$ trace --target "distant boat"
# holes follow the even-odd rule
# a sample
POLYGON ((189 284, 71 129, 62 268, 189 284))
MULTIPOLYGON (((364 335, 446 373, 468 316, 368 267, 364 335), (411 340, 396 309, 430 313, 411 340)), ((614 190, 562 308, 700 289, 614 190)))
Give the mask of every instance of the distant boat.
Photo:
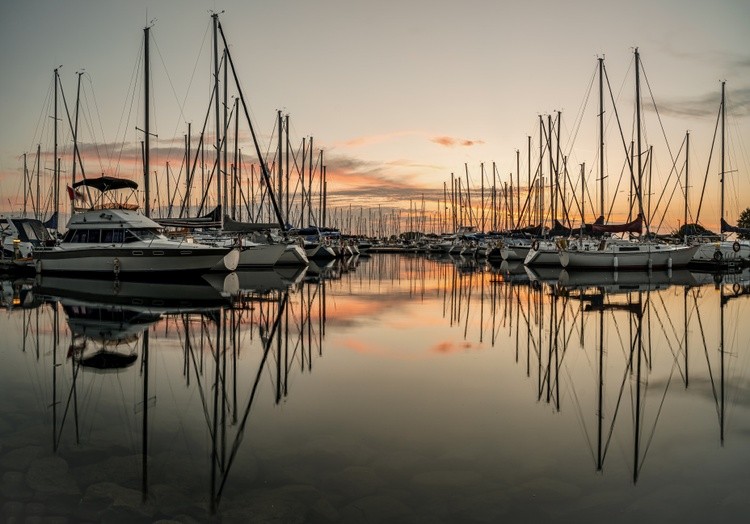
POLYGON ((33 253, 34 249, 54 241, 44 224, 40 220, 28 218, 0 216, 0 268, 10 269, 33 268, 33 253))

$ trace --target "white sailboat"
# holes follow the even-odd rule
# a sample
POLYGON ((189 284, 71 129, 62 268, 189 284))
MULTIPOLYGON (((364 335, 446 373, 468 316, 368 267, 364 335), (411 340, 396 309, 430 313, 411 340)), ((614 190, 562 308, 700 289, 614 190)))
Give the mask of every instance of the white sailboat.
MULTIPOLYGON (((603 238, 597 245, 586 244, 579 247, 574 241, 565 249, 560 251, 559 257, 562 267, 569 269, 627 269, 632 270, 639 269, 670 268, 683 267, 688 264, 697 250, 699 246, 673 245, 647 240, 632 240, 610 237, 603 238)), ((644 221, 640 184, 636 184, 639 213, 635 220, 626 224, 615 225, 593 224, 593 230, 597 233, 633 233, 641 235, 644 221)), ((640 66, 638 48, 635 52, 636 118, 638 178, 643 171, 642 166, 640 103, 640 89, 639 80, 640 66)), ((603 90, 602 85, 603 59, 599 59, 600 91, 600 130, 602 129, 603 109, 603 90)), ((600 142, 601 179, 603 184, 603 137, 600 142)), ((601 214, 604 215, 603 200, 601 214)))
POLYGON ((697 239, 698 248, 693 257, 691 263, 696 266, 707 266, 714 267, 732 264, 736 265, 750 262, 750 241, 739 239, 733 240, 727 239, 725 234, 729 232, 740 233, 741 229, 728 225, 725 219, 725 197, 724 193, 725 162, 725 82, 721 83, 721 171, 720 175, 721 189, 721 210, 720 225, 721 237, 718 241, 702 242, 697 239))

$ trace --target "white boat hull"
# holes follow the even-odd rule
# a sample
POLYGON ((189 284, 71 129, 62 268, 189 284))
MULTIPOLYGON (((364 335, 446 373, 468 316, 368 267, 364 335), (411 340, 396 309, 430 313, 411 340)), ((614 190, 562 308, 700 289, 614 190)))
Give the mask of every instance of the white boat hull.
POLYGON ((671 268, 688 266, 699 246, 676 246, 658 245, 654 246, 639 247, 637 251, 590 250, 576 251, 569 250, 561 251, 559 255, 561 264, 564 268, 577 269, 608 269, 612 270, 625 269, 671 268))
POLYGON ((279 243, 280 244, 257 244, 245 246, 241 248, 238 268, 264 267, 271 267, 275 265, 284 252, 287 245, 279 243))
POLYGON ((279 258, 276 265, 285 265, 283 266, 292 265, 296 266, 299 265, 307 265, 309 261, 306 254, 305 250, 299 246, 294 244, 287 244, 285 250, 279 258))
POLYGON ((535 250, 533 246, 528 251, 527 255, 524 260, 525 265, 534 266, 560 266, 559 250, 554 242, 540 242, 535 250))
POLYGON ((58 246, 36 250, 34 254, 35 265, 38 273, 50 272, 116 274, 142 273, 206 272, 213 271, 233 271, 237 266, 239 252, 234 249, 213 247, 186 243, 177 247, 155 243, 150 243, 145 245, 125 244, 119 246, 82 244, 64 247, 58 246))
POLYGON ((503 260, 510 261, 524 261, 528 255, 531 246, 515 245, 517 246, 506 246, 502 248, 500 253, 503 260))
POLYGON ((750 261, 750 242, 744 241, 723 241, 700 244, 691 262, 695 264, 716 264, 745 263, 750 261))

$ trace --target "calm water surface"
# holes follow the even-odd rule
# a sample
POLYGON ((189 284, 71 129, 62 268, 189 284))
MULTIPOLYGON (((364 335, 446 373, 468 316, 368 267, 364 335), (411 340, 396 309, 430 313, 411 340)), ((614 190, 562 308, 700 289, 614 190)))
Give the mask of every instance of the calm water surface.
POLYGON ((747 274, 720 277, 682 272, 579 274, 551 270, 529 273, 521 267, 493 267, 475 262, 380 255, 323 268, 242 273, 182 284, 83 281, 65 278, 4 282, 0 334, 0 499, 5 522, 152 522, 164 519, 185 522, 744 522, 750 510, 750 320, 750 281, 747 274))

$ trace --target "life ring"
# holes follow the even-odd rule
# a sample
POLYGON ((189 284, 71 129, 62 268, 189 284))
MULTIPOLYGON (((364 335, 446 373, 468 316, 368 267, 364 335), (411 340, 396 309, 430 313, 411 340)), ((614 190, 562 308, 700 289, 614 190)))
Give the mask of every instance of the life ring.
POLYGON ((714 261, 720 262, 723 258, 723 253, 719 250, 718 249, 714 252, 713 257, 714 261))
POLYGON ((532 243, 531 247, 534 251, 538 251, 539 249, 539 242, 538 240, 534 240, 532 243))
POLYGON ((739 283, 734 283, 732 289, 732 290, 735 295, 739 295, 741 289, 739 283))
POLYGON ((741 248, 740 243, 737 241, 736 240, 733 244, 732 248, 735 253, 739 252, 741 248))

